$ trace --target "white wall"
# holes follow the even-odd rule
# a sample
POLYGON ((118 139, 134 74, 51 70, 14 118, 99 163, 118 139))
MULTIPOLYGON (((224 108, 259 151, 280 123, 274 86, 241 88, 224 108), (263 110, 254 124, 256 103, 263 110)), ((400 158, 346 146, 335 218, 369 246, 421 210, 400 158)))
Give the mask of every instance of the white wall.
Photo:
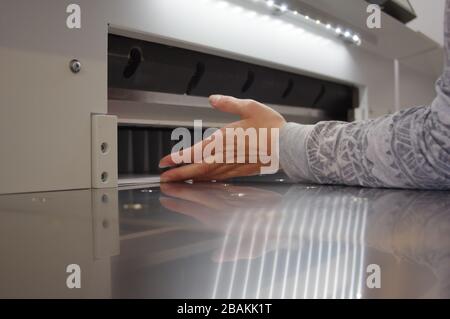
POLYGON ((442 46, 443 44, 443 23, 444 19, 443 16, 445 5, 445 0, 410 0, 410 2, 417 14, 417 18, 409 23, 407 26, 416 31, 419 31, 426 35, 438 43, 442 46))
MULTIPOLYGON (((437 60, 442 58, 437 50, 431 52, 425 53, 421 56, 417 56, 405 59, 415 62, 413 64, 421 64, 431 71, 426 74, 417 71, 405 65, 400 64, 400 81, 399 85, 400 101, 400 108, 402 109, 413 106, 428 104, 432 101, 435 95, 435 91, 434 84, 437 79, 437 76, 431 76, 431 74, 440 75, 442 65, 437 60)), ((422 33, 443 47, 444 22, 445 0, 409 0, 417 14, 417 18, 407 24, 409 28, 422 33)))
POLYGON ((435 88, 434 84, 436 79, 434 77, 420 73, 400 63, 399 92, 399 108, 403 109, 415 106, 430 105, 435 96, 435 88))

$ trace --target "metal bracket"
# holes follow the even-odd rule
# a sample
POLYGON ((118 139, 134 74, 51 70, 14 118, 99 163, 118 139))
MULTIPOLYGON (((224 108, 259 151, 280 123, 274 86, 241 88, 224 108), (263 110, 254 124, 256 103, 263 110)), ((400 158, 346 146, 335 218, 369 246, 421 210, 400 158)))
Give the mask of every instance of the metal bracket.
POLYGON ((117 116, 93 114, 91 120, 92 148, 91 152, 92 158, 91 162, 92 167, 91 171, 92 179, 92 188, 112 188, 117 187, 118 173, 117 154, 118 150, 117 145, 117 116))

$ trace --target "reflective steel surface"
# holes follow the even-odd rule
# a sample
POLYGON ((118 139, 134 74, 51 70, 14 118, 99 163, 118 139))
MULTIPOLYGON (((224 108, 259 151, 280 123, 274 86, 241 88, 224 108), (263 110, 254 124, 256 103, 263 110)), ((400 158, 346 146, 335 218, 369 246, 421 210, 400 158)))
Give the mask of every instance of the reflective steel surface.
POLYGON ((413 191, 321 186, 295 185, 283 183, 247 183, 169 184, 126 190, 89 190, 0 196, 0 297, 121 298, 432 298, 450 298, 450 192, 413 191), (79 264, 81 288, 68 288, 71 272, 67 272, 67 265, 79 264))

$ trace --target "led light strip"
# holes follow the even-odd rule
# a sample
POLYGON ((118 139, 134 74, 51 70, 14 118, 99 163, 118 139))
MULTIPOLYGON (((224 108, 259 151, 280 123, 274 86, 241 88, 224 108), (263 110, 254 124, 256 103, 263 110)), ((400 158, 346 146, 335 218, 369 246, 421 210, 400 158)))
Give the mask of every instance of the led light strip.
POLYGON ((300 12, 296 10, 291 10, 287 4, 280 4, 273 0, 252 0, 252 2, 257 3, 265 3, 266 6, 274 12, 279 14, 296 16, 302 19, 306 22, 323 28, 331 33, 333 33, 347 42, 355 44, 359 46, 362 44, 361 37, 356 33, 347 28, 338 25, 334 25, 331 23, 325 23, 318 19, 314 19, 308 15, 300 12))

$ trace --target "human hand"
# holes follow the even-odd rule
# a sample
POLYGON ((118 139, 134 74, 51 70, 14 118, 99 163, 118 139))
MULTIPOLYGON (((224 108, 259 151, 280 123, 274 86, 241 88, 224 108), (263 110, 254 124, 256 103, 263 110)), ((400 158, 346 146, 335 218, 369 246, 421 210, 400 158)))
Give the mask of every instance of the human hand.
MULTIPOLYGON (((268 163, 263 158, 270 157, 270 161, 278 161, 278 131, 287 121, 277 112, 265 105, 252 100, 243 100, 228 96, 214 95, 210 97, 211 105, 218 110, 240 116, 241 120, 230 124, 217 131, 210 137, 178 153, 173 153, 162 158, 159 165, 163 168, 182 164, 186 165, 168 170, 161 175, 161 182, 171 182, 189 180, 201 181, 222 180, 235 177, 255 175, 261 173, 268 163), (227 138, 229 133, 228 129, 241 129, 245 131, 255 129, 257 141, 253 144, 249 136, 242 136, 227 138), (205 159, 203 155, 206 147, 211 147, 210 143, 215 143, 215 153, 205 159), (194 153, 200 153, 203 159, 201 162, 194 162, 194 153), (245 144, 245 154, 239 152, 239 143, 245 144), (184 158, 185 153, 190 154, 189 159, 180 161, 176 158, 184 158), (216 161, 218 154, 224 161, 216 161), (265 129, 267 134, 263 133, 265 129)), ((276 168, 274 172, 279 168, 275 164, 276 168)))

